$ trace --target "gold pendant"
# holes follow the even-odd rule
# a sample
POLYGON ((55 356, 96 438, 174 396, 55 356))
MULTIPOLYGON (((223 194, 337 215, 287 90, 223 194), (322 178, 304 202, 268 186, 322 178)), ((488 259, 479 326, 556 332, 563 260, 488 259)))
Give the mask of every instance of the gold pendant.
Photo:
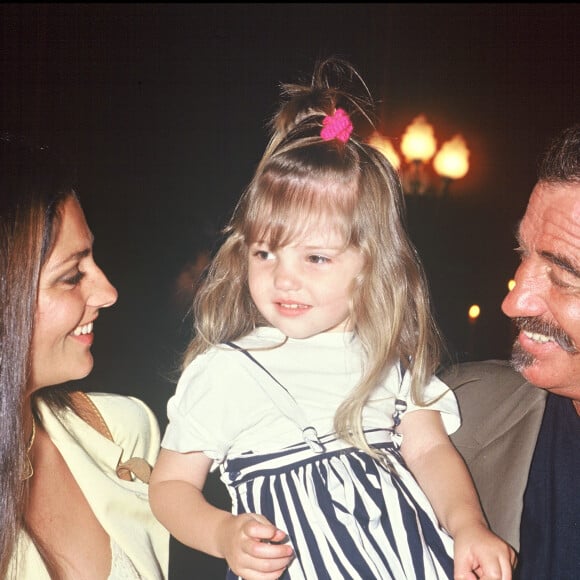
POLYGON ((33 467, 29 457, 27 454, 26 459, 24 471, 21 477, 21 481, 25 481, 31 478, 34 473, 33 467))
POLYGON ((32 423, 32 431, 31 435, 26 451, 26 460, 25 464, 24 471, 21 477, 21 481, 25 481, 31 478, 34 473, 34 471, 29 455, 30 452, 35 439, 36 430, 34 417, 32 423))

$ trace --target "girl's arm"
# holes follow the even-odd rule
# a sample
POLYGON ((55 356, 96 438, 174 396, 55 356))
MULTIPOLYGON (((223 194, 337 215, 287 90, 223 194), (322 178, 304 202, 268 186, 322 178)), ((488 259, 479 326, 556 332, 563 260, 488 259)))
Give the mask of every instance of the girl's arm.
POLYGON ((417 410, 404 415, 399 430, 403 437, 401 452, 408 466, 427 496, 441 524, 454 539, 454 579, 496 579, 509 580, 516 560, 514 549, 490 531, 485 520, 472 479, 463 460, 452 444, 446 432, 439 411, 417 410))
POLYGON ((286 534, 277 528, 261 515, 253 514, 244 514, 237 516, 213 506, 206 501, 202 492, 212 461, 201 452, 182 453, 161 449, 149 483, 149 499, 154 514, 176 539, 185 544, 215 557, 224 558, 235 573, 249 580, 274 580, 282 574, 293 556, 293 551, 289 545, 282 543, 286 538, 286 534))

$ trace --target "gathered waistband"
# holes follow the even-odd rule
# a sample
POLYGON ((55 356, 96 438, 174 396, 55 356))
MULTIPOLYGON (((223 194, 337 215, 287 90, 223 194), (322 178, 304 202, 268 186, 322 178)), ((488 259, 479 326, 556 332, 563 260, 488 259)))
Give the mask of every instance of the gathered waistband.
MULTIPOLYGON (((248 476, 257 477, 262 471, 264 475, 274 475, 278 472, 287 471, 289 466, 297 467, 311 462, 320 461, 344 453, 367 453, 338 438, 335 433, 317 438, 324 449, 316 454, 308 443, 302 442, 271 453, 258 453, 248 452, 239 456, 228 459, 221 465, 222 479, 226 484, 238 484, 248 476)), ((365 430, 365 436, 369 445, 376 448, 395 447, 393 443, 393 431, 384 429, 365 430)))

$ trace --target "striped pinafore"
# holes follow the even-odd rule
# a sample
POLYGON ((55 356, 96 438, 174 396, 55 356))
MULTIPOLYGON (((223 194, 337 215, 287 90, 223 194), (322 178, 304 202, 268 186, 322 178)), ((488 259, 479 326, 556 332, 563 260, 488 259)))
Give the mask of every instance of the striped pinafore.
MULTIPOLYGON (((319 438, 290 394, 267 370, 246 351, 229 342, 257 364, 272 378, 272 387, 265 391, 282 413, 293 419, 302 433, 304 441, 276 452, 265 454, 250 453, 226 460, 221 467, 221 479, 227 485, 232 501, 232 513, 259 513, 266 517, 280 529, 285 531, 295 552, 295 558, 281 578, 285 580, 363 580, 453 579, 453 540, 439 525, 427 498, 406 466, 398 448, 397 436, 390 430, 374 430, 366 432, 368 443, 386 453, 393 468, 388 468, 365 452, 349 446, 332 435, 319 438)), ((395 422, 396 426, 406 406, 405 401, 397 401, 395 422)), ((227 580, 238 578, 229 569, 227 580)))

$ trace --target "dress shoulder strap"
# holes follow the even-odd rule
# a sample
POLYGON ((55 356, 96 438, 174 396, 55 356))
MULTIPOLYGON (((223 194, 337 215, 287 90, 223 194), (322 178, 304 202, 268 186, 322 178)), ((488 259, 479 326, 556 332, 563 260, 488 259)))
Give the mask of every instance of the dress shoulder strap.
POLYGON ((319 453, 325 450, 324 446, 320 441, 317 433, 315 427, 310 424, 305 415, 293 396, 279 380, 263 365, 245 349, 233 342, 225 342, 226 345, 238 351, 246 356, 264 372, 276 385, 277 389, 267 389, 260 383, 263 390, 282 413, 296 424, 300 428, 304 440, 314 452, 319 453))

